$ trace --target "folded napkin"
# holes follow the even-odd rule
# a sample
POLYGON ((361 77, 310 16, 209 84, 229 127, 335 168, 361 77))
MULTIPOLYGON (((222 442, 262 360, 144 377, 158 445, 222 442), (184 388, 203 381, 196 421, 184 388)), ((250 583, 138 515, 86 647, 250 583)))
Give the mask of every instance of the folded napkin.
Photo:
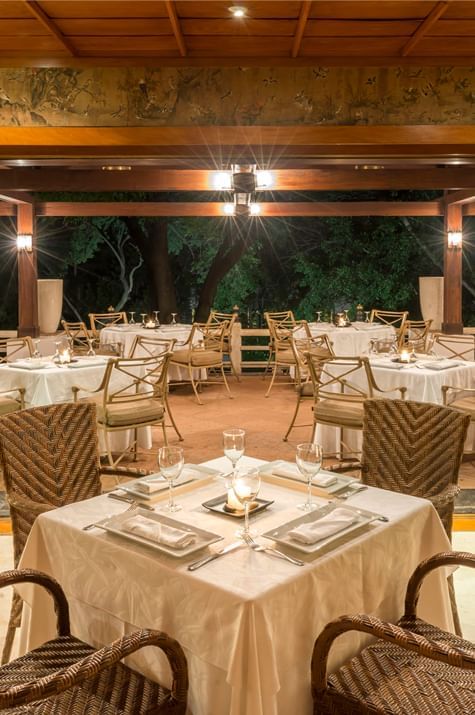
MULTIPOLYGON (((273 467, 272 473, 276 476, 280 476, 288 478, 304 480, 304 478, 297 466, 292 464, 284 462, 273 467)), ((328 487, 337 482, 337 476, 333 474, 323 473, 319 473, 313 477, 312 482, 314 485, 322 487, 328 487)))
POLYGON ((346 528, 355 522, 358 517, 354 512, 344 508, 337 508, 317 521, 309 523, 305 523, 289 531, 288 535, 292 538, 304 544, 313 544, 338 532, 346 528))
POLYGON ((125 520, 122 524, 122 530, 141 537, 156 543, 175 548, 183 548, 195 542, 196 534, 169 526, 139 515, 125 520))
POLYGON ((33 359, 29 360, 18 360, 13 363, 8 363, 11 367, 15 367, 19 368, 32 370, 41 369, 45 367, 45 363, 40 359, 33 359))
POLYGON ((442 370, 451 368, 459 366, 459 362, 454 360, 446 359, 447 360, 429 361, 425 362, 421 364, 425 368, 433 370, 442 370))
MULTIPOLYGON (((168 487, 168 482, 158 473, 155 475, 151 475, 147 478, 136 482, 135 489, 146 494, 151 494, 155 492, 160 491, 168 487)), ((174 483, 174 485, 178 486, 183 483, 199 478, 201 475, 200 471, 189 468, 183 468, 181 473, 174 483)))
POLYGON ((394 369, 399 370, 405 368, 412 363, 407 363, 393 362, 390 360, 371 360, 371 367, 378 367, 390 369, 394 369))

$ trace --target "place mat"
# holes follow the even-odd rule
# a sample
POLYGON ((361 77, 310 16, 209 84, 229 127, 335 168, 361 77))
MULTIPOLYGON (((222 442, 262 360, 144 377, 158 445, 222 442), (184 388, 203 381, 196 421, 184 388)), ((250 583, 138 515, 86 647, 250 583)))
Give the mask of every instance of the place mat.
MULTIPOLYGON (((211 511, 218 514, 240 519, 244 518, 244 510, 240 511, 230 511, 225 508, 227 501, 227 495, 223 494, 219 496, 202 503, 202 506, 211 511)), ((250 516, 264 510, 275 502, 272 500, 267 500, 256 498, 252 501, 257 505, 255 507, 250 509, 249 514, 250 516)))
MULTIPOLYGON (((275 460, 259 467, 259 473, 263 476, 268 476, 278 480, 289 480, 298 482, 306 486, 307 481, 300 473, 296 464, 282 460, 275 460), (289 472, 284 475, 275 474, 274 469, 283 468, 289 472)), ((354 477, 338 474, 327 470, 321 469, 319 475, 327 476, 332 474, 336 479, 335 483, 325 487, 317 485, 318 476, 312 480, 312 491, 317 495, 326 498, 330 498, 339 492, 358 480, 354 477)))
POLYGON ((371 359, 370 361, 371 367, 376 367, 385 369, 389 369, 398 370, 405 369, 411 365, 410 363, 404 363, 390 360, 375 360, 371 359))
MULTIPOLYGON (((143 499, 149 500, 169 489, 168 482, 161 476, 160 471, 156 473, 148 476, 120 486, 120 489, 128 493, 143 499), (136 487, 139 482, 158 484, 158 488, 150 492, 144 491, 136 487)), ((208 477, 212 477, 220 475, 220 471, 203 465, 185 464, 179 477, 174 483, 173 487, 177 488, 186 484, 208 477)))

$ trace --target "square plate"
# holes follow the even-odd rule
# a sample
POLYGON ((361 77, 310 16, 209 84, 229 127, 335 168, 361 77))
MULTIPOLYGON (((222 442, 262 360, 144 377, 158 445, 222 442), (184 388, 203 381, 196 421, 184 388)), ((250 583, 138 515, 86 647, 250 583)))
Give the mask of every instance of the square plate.
MULTIPOLYGON (((348 487, 351 484, 359 480, 354 477, 350 477, 335 473, 336 482, 326 487, 319 486, 313 482, 313 487, 318 490, 319 489, 330 495, 348 487)), ((277 460, 263 465, 259 468, 259 472, 263 475, 268 474, 268 475, 283 479, 289 479, 306 485, 306 481, 301 475, 291 476, 284 476, 273 474, 273 469, 281 465, 290 465, 295 466, 295 463, 286 462, 283 460, 277 460)), ((319 474, 334 474, 326 470, 320 470, 319 474)))
POLYGON ((174 557, 178 558, 187 556, 211 544, 223 539, 223 536, 184 523, 164 515, 138 508, 135 510, 130 510, 98 522, 96 525, 110 533, 120 536, 174 557), (123 522, 132 517, 139 515, 162 524, 186 531, 192 532, 196 534, 196 541, 184 548, 173 548, 150 540, 144 537, 124 531, 121 529, 123 522))
POLYGON ((374 520, 380 518, 378 514, 339 503, 330 503, 330 504, 306 514, 269 531, 261 535, 282 545, 288 546, 308 554, 312 554, 344 536, 365 526, 374 520), (299 525, 314 522, 342 506, 355 514, 355 522, 334 534, 319 540, 313 544, 305 544, 298 541, 289 536, 288 532, 299 525))
MULTIPOLYGON (((168 483, 161 475, 159 471, 155 474, 149 475, 134 481, 127 485, 121 485, 120 489, 135 496, 148 500, 168 489, 168 483), (136 488, 137 481, 144 482, 157 482, 162 483, 161 488, 156 490, 152 493, 148 494, 136 488)), ((180 476, 174 483, 174 487, 178 487, 200 478, 221 475, 220 471, 206 466, 191 464, 185 464, 182 472, 180 476), (186 469, 192 470, 196 473, 196 477, 190 476, 183 472, 186 469)))
MULTIPOLYGON (((209 510, 218 514, 240 519, 244 518, 244 511, 240 512, 234 512, 228 511, 224 508, 227 500, 227 495, 224 494, 202 503, 202 506, 209 510)), ((249 511, 249 515, 251 516, 264 510, 275 502, 257 498, 253 500, 257 503, 257 506, 249 511)))

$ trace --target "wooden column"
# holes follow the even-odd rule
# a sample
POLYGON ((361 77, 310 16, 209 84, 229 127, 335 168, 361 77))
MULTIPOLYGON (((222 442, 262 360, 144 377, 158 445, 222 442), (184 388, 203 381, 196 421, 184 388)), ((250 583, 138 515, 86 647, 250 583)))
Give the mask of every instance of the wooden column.
POLYGON ((463 217, 461 204, 447 204, 445 208, 444 237, 445 244, 444 253, 444 317, 442 327, 443 333, 454 334, 463 334, 462 309, 462 247, 448 247, 447 232, 452 231, 462 232, 463 217))
POLYGON ((32 251, 18 250, 18 336, 30 336, 34 337, 39 334, 37 292, 37 258, 35 234, 35 217, 33 204, 20 202, 17 206, 17 234, 32 234, 32 251))

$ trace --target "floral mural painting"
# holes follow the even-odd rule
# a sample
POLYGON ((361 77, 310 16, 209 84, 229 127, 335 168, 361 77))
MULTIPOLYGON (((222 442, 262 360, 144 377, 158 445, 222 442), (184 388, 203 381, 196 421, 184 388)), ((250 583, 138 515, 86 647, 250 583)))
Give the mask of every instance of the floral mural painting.
POLYGON ((475 119, 475 68, 434 67, 348 68, 337 67, 261 68, 96 68, 92 69, 46 68, 0 69, 0 126, 178 126, 197 125, 376 124, 472 124, 475 119))

